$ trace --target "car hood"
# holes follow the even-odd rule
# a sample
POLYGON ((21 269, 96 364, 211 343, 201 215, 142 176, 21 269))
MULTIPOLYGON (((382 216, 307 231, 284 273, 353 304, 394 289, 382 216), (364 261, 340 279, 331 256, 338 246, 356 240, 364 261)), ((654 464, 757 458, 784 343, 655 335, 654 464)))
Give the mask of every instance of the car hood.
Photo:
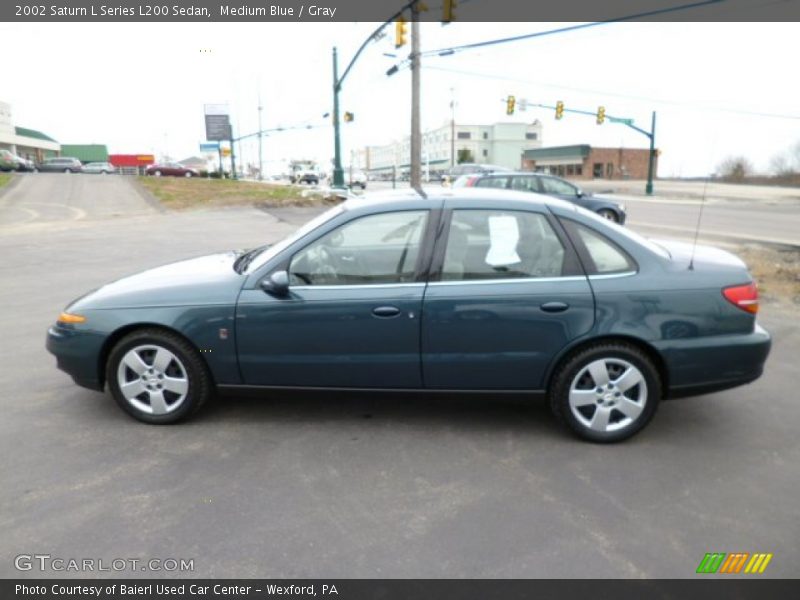
POLYGON ((746 264, 739 258, 731 253, 716 247, 703 245, 695 245, 691 243, 671 240, 651 239, 651 241, 665 249, 670 255, 673 264, 678 267, 688 267, 693 258, 693 268, 705 267, 729 270, 747 270, 746 264))
POLYGON ((233 271, 233 263, 239 253, 227 252, 189 259, 153 268, 115 281, 101 287, 73 302, 67 310, 78 312, 82 309, 126 308, 131 307, 221 304, 231 304, 235 302, 246 276, 233 271))

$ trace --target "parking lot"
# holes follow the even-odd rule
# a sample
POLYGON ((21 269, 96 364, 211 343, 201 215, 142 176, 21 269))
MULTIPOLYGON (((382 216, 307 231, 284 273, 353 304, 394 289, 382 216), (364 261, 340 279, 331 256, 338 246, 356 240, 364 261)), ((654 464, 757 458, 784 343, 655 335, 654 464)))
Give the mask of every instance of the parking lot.
MULTIPOLYGON (((173 213, 163 211, 123 177, 38 174, 18 181, 0 197, 0 293, 3 342, 0 346, 0 455, 0 577, 18 577, 13 558, 20 553, 44 553, 66 558, 194 558, 195 577, 551 577, 690 578, 706 552, 773 552, 766 577, 795 577, 800 556, 800 404, 797 397, 797 351, 800 346, 798 308, 767 303, 758 317, 774 336, 774 346, 764 377, 751 385, 711 395, 663 403, 651 426, 626 444, 600 446, 579 442, 557 427, 544 403, 494 398, 289 394, 259 398, 222 397, 192 420, 179 426, 149 427, 126 416, 107 395, 76 387, 44 349, 45 331, 68 301, 114 278, 177 259, 274 241, 292 231, 309 212, 298 208, 269 212, 248 208, 173 213)), ((35 576, 77 576, 81 573, 44 573, 35 576)))

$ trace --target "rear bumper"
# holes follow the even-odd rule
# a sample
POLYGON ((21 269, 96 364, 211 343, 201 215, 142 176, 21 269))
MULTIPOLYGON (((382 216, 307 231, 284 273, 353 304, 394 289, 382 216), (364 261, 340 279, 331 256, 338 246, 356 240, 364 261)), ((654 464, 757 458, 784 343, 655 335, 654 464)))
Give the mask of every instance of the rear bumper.
POLYGON ((99 359, 103 338, 91 332, 81 331, 56 324, 47 331, 46 349, 56 357, 58 368, 71 376, 76 384, 90 389, 103 391, 103 382, 100 377, 99 359))
POLYGON ((771 339, 768 332, 756 324, 753 332, 748 334, 715 336, 707 337, 670 340, 654 344, 665 360, 669 376, 666 398, 676 398, 704 394, 731 388, 749 383, 761 377, 771 346, 771 339))

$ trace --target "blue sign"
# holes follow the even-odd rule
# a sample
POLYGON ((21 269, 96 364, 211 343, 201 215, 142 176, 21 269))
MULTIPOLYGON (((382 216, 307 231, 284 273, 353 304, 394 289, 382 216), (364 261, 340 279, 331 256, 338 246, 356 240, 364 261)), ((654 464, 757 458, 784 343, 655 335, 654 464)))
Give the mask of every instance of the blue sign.
POLYGON ((219 146, 219 142, 210 142, 206 143, 200 143, 200 151, 203 152, 214 153, 218 152, 219 146))

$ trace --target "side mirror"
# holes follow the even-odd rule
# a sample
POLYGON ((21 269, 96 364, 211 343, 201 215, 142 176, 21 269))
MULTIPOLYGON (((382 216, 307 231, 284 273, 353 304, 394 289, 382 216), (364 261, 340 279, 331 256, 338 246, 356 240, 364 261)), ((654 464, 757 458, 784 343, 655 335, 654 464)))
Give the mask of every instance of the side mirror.
POLYGON ((582 189, 578 188, 577 188, 576 192, 576 196, 580 198, 584 196, 584 193, 582 189))
POLYGON ((289 292, 289 276, 287 271, 276 271, 267 278, 261 281, 260 286, 264 292, 273 296, 280 297, 288 296, 289 292))

